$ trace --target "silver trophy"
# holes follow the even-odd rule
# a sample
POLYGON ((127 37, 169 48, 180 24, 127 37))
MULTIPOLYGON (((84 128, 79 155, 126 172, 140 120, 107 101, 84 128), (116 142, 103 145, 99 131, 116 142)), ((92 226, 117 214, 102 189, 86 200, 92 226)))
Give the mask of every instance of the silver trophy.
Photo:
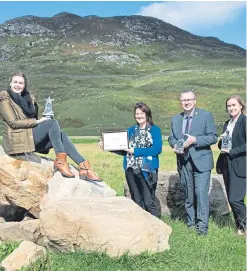
POLYGON ((232 147, 232 140, 229 134, 229 133, 228 129, 222 136, 223 136, 222 139, 221 151, 222 150, 227 150, 229 151, 232 147))
POLYGON ((52 101, 54 101, 54 99, 51 99, 49 95, 48 99, 45 99, 46 102, 44 112, 43 111, 42 116, 46 117, 47 118, 53 119, 54 118, 54 114, 52 108, 52 101))
POLYGON ((175 149, 177 153, 182 154, 184 153, 184 144, 183 146, 184 142, 188 139, 188 136, 184 134, 181 136, 183 137, 178 140, 176 146, 175 144, 175 149))

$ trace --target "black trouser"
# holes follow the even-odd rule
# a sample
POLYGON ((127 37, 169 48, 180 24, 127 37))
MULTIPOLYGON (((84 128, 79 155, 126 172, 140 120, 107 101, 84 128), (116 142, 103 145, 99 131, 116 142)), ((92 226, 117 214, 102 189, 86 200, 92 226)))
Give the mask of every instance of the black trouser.
POLYGON ((45 151, 54 148, 55 153, 67 153, 67 154, 74 162, 78 164, 86 160, 84 159, 78 152, 66 133, 62 132, 58 123, 56 119, 52 119, 41 123, 37 126, 32 129, 33 133, 34 142, 36 150, 36 151, 41 150, 45 151))
POLYGON ((245 230, 246 228, 246 206, 244 202, 244 198, 246 194, 246 178, 237 176, 233 167, 233 164, 231 160, 227 156, 228 164, 228 171, 223 173, 224 180, 226 184, 226 189, 229 203, 232 209, 232 210, 237 228, 240 229, 245 230))
POLYGON ((157 179, 158 171, 155 175, 156 180, 150 180, 150 182, 146 181, 141 173, 135 175, 132 168, 128 168, 125 172, 126 179, 128 184, 132 200, 148 212, 157 217, 160 217, 160 210, 158 204, 158 203, 155 198, 155 192, 157 184, 157 179))

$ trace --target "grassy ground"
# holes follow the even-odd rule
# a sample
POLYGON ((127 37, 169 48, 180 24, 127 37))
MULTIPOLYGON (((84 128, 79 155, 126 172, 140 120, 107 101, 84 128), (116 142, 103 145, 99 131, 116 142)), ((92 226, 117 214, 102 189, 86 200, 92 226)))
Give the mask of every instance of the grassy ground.
MULTIPOLYGON (((172 220, 167 217, 162 217, 163 220, 172 227, 173 231, 170 237, 170 250, 152 255, 145 253, 138 256, 131 256, 125 255, 118 259, 112 259, 101 253, 92 253, 86 254, 80 251, 73 253, 53 253, 49 252, 46 260, 39 261, 22 271, 106 271, 126 271, 130 270, 145 271, 178 271, 182 270, 185 271, 242 271, 246 270, 245 263, 245 242, 243 237, 235 236, 230 217, 226 219, 224 228, 221 221, 213 221, 211 218, 209 226, 210 231, 208 236, 204 237, 197 236, 195 232, 188 230, 184 224, 180 221, 172 220)), ((16 245, 6 243, 0 245, 0 261, 9 253, 13 250, 16 245)))
MULTIPOLYGON (((235 229, 233 219, 230 215, 223 217, 211 217, 209 225, 209 235, 205 237, 198 237, 195 232, 188 230, 183 221, 173 220, 168 217, 162 217, 162 220, 172 227, 173 231, 170 237, 170 250, 152 255, 145 253, 136 257, 125 255, 118 259, 111 259, 104 254, 96 253, 92 253, 86 254, 80 251, 73 253, 56 253, 49 252, 46 260, 39 261, 22 271, 89 271, 126 271, 130 270, 145 271, 161 271, 165 270, 174 271, 180 270, 187 271, 222 271, 245 271, 245 243, 244 238, 234 235, 235 229)), ((116 190, 118 195, 123 195, 124 173, 122 170, 122 157, 107 152, 103 152, 98 146, 97 142, 91 140, 79 139, 84 143, 76 144, 77 149, 91 162, 92 166, 105 181, 109 185, 116 190)), ((176 170, 176 162, 175 157, 166 140, 163 145, 163 151, 160 157, 161 170, 176 170)), ((0 246, 0 262, 19 244, 15 243, 2 243, 0 246)), ((219 152, 216 145, 212 147, 215 159, 219 152)), ((48 156, 55 157, 52 151, 48 156)))

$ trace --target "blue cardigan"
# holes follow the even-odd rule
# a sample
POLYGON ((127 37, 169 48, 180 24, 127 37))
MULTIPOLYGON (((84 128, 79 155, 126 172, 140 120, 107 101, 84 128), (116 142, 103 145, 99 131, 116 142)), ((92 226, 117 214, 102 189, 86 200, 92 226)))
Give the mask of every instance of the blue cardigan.
MULTIPOLYGON (((153 145, 149 148, 134 148, 134 156, 137 157, 139 156, 151 158, 150 164, 151 168, 151 171, 154 171, 159 168, 159 160, 158 156, 162 151, 162 136, 161 131, 159 127, 155 125, 152 125, 150 131, 149 131, 152 137, 153 141, 153 145)), ((119 151, 114 152, 114 153, 122 155, 124 155, 123 163, 123 167, 125 171, 127 168, 127 156, 126 158, 127 153, 124 151, 119 152, 119 151)), ((128 137, 129 139, 132 135, 135 129, 136 125, 132 126, 133 127, 128 128, 128 137)))

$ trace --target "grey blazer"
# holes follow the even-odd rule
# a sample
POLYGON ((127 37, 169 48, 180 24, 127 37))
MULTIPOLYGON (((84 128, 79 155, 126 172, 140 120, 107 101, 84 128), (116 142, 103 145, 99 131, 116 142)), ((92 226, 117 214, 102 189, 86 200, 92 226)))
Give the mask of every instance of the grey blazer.
MULTIPOLYGON (((213 156, 210 145, 217 143, 217 132, 212 114, 208 111, 197 108, 195 108, 190 131, 190 135, 195 136, 196 138, 196 143, 191 145, 188 150, 193 161, 198 171, 203 172, 211 170, 214 166, 213 156)), ((169 144, 173 148, 179 138, 180 139, 182 136, 182 126, 184 114, 183 112, 174 116, 171 121, 170 135, 168 139, 169 144)), ((177 155, 177 160, 182 159, 181 155, 177 155)))

